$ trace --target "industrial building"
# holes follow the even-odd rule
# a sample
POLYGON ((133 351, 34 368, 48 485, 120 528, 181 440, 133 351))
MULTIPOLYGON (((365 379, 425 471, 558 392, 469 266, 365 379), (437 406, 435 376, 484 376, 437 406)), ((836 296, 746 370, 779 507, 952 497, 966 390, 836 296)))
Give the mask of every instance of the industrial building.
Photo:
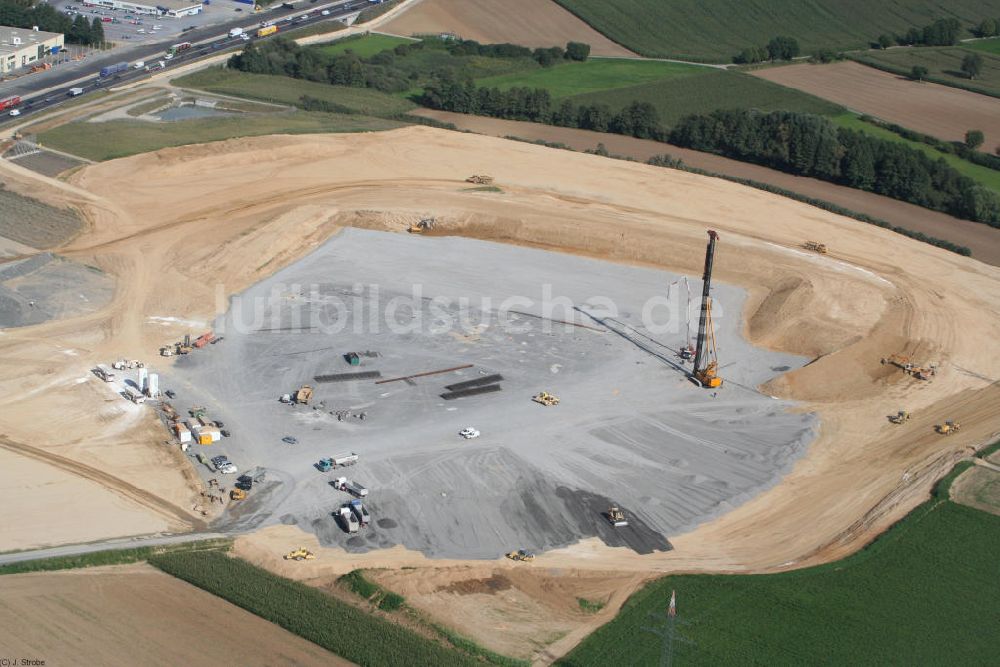
POLYGON ((23 28, 17 28, 0 26, 0 74, 5 74, 40 60, 47 55, 57 53, 64 47, 64 34, 47 32, 23 28))
POLYGON ((201 13, 203 6, 201 0, 160 0, 154 3, 131 2, 124 0, 90 0, 93 5, 116 10, 121 10, 140 15, 179 17, 195 15, 201 13))

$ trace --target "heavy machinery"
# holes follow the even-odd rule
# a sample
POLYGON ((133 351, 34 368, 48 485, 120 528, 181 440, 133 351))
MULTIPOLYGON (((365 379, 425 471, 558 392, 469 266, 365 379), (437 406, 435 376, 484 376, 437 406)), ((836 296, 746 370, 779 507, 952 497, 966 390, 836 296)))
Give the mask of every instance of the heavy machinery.
POLYGON ((936 374, 937 369, 935 365, 931 364, 925 367, 919 366, 912 362, 909 357, 899 354, 893 354, 888 357, 882 358, 879 362, 883 365, 890 364, 899 368, 909 375, 917 379, 928 381, 933 378, 936 374))
POLYGON ((483 185, 490 185, 494 182, 494 178, 492 176, 484 175, 473 175, 465 179, 468 183, 483 185))
POLYGON ((900 410, 894 415, 890 415, 888 418, 891 423, 896 424, 902 424, 910 420, 910 413, 904 410, 900 410))
POLYGON ((313 396, 313 388, 309 385, 304 385, 296 391, 295 398, 296 403, 306 405, 308 405, 313 396))
POLYGON ((806 241, 803 245, 804 248, 821 254, 827 254, 828 250, 826 244, 813 241, 806 241))
POLYGON ((529 562, 534 560, 534 554, 527 551, 523 549, 518 549, 520 550, 510 552, 506 554, 506 557, 512 560, 516 561, 520 561, 529 562))
POLYGON ((621 527, 628 526, 628 521, 623 510, 619 506, 611 505, 606 514, 608 521, 615 527, 621 527))
POLYGON ((239 488, 235 488, 231 490, 230 495, 231 500, 236 501, 241 501, 247 498, 247 493, 245 489, 239 488))
POLYGON ((693 379, 699 386, 707 388, 717 388, 722 386, 723 380, 717 375, 718 367, 716 344, 711 315, 711 279, 714 260, 715 246, 719 236, 714 230, 708 230, 709 241, 707 246, 703 279, 703 289, 700 318, 694 358, 693 379))
POLYGON ((435 218, 425 218, 410 226, 407 231, 410 233, 418 234, 433 229, 435 222, 435 218))
POLYGON ((943 435, 950 435, 960 430, 961 427, 959 423, 948 419, 944 424, 935 425, 936 432, 943 435))
POLYGON ((184 355, 188 354, 192 352, 193 348, 191 344, 191 339, 189 334, 186 334, 182 342, 177 343, 176 348, 176 353, 179 355, 184 355))
POLYGON ((315 559, 315 555, 310 551, 304 548, 299 548, 284 555, 284 560, 292 560, 299 561, 315 559))
POLYGON ((339 507, 335 514, 338 521, 345 532, 350 534, 359 532, 360 522, 353 512, 349 504, 339 507))
POLYGON ((543 391, 531 398, 535 402, 547 406, 555 406, 559 404, 559 399, 555 396, 547 392, 543 391))

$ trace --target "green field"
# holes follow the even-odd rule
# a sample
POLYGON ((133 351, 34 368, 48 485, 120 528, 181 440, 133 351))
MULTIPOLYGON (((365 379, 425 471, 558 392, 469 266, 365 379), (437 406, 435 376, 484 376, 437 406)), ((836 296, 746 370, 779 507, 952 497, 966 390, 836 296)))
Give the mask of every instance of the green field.
POLYGON ((414 40, 406 38, 374 33, 358 37, 348 37, 329 44, 323 45, 317 48, 330 55, 340 55, 349 50, 361 58, 367 58, 387 49, 391 49, 400 44, 412 43, 414 40))
POLYGON ((676 665, 985 665, 997 663, 996 631, 1000 618, 995 582, 997 546, 1000 542, 1000 517, 948 501, 934 499, 921 506, 865 550, 839 562, 784 574, 750 576, 704 575, 670 576, 649 585, 628 601, 618 617, 594 633, 558 664, 565 666, 657 665, 661 646, 659 639, 642 628, 662 624, 671 591, 677 591, 677 637, 673 647, 676 665))
POLYGON ((747 46, 762 45, 778 34, 797 38, 805 54, 824 48, 838 50, 864 48, 882 33, 905 33, 910 27, 927 25, 937 19, 953 17, 970 26, 986 17, 1000 17, 1000 0, 883 0, 876 2, 864 0, 616 0, 556 0, 560 4, 615 41, 642 55, 729 63, 732 56, 747 46))
POLYGON ((629 87, 669 79, 691 76, 713 70, 701 66, 664 62, 621 59, 592 59, 585 62, 563 64, 547 68, 536 68, 521 72, 477 79, 476 84, 483 87, 495 87, 506 90, 513 87, 546 88, 554 98, 558 98, 587 93, 629 87))
POLYGON ((215 141, 238 137, 277 134, 330 133, 377 131, 401 127, 405 123, 366 116, 297 111, 282 113, 232 116, 228 117, 157 123, 135 120, 118 120, 100 123, 78 122, 70 123, 39 134, 39 141, 48 147, 96 161, 102 161, 157 150, 162 148, 215 141), (115 137, 113 142, 108 141, 109 136, 115 137))
POLYGON ((650 102, 657 108, 663 126, 669 127, 682 117, 692 114, 703 114, 719 109, 742 109, 753 108, 765 111, 785 110, 826 115, 839 115, 845 111, 842 107, 805 93, 738 72, 701 68, 688 76, 677 76, 635 86, 573 96, 569 99, 579 104, 606 104, 615 111, 634 101, 650 102))
POLYGON ((992 39, 988 39, 970 42, 963 44, 964 47, 967 48, 992 54, 1000 55, 1000 38, 994 38, 992 39))
POLYGON ((210 68, 174 80, 174 85, 204 90, 209 92, 296 106, 304 95, 337 105, 350 112, 375 116, 394 116, 410 110, 416 106, 407 100, 371 89, 344 87, 280 76, 255 74, 220 68, 210 68))
POLYGON ((927 144, 907 139, 887 129, 865 121, 853 114, 847 113, 831 119, 840 126, 859 131, 880 138, 898 142, 923 152, 930 157, 934 159, 942 158, 960 173, 975 180, 1000 194, 1000 171, 972 163, 954 154, 942 152, 927 144))
POLYGON ((921 65, 930 70, 928 80, 938 83, 964 88, 1000 97, 1000 55, 995 55, 985 49, 978 52, 983 58, 982 74, 974 80, 970 80, 962 73, 960 68, 962 59, 971 51, 964 47, 923 47, 891 49, 884 51, 872 51, 856 56, 855 60, 906 76, 915 65, 921 65))

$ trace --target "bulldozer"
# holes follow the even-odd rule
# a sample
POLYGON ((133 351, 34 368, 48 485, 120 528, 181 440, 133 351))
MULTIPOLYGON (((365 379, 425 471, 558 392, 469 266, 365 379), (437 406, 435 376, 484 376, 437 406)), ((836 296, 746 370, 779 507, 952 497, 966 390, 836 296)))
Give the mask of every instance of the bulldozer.
POLYGON ((619 506, 611 505, 606 513, 606 516, 609 522, 615 527, 621 527, 628 526, 628 521, 623 510, 619 506))
POLYGON ((493 184, 494 180, 493 176, 483 175, 473 175, 465 179, 468 183, 476 184, 481 185, 489 185, 493 184))
POLYGON ((247 493, 244 489, 240 488, 233 488, 230 493, 230 499, 234 501, 241 501, 247 498, 247 493))
POLYGON ((296 560, 294 561, 312 560, 316 558, 312 552, 304 548, 299 548, 284 555, 284 560, 296 560))
POLYGON ((534 554, 527 551, 523 549, 518 549, 520 550, 510 552, 506 554, 506 557, 512 560, 517 561, 521 561, 528 562, 533 561, 535 557, 534 554))
POLYGON ((823 243, 812 241, 806 241, 803 245, 804 248, 821 254, 827 254, 828 252, 827 246, 823 243))
POLYGON ((935 425, 936 432, 943 435, 950 435, 960 430, 961 427, 959 423, 948 419, 944 424, 935 425))
POLYGON ((433 229, 435 222, 435 218, 425 218, 410 226, 407 231, 413 234, 419 234, 433 229))
POLYGON ((547 406, 554 406, 559 404, 559 399, 555 396, 547 392, 542 391, 531 398, 535 402, 547 406))
POLYGON ((304 385, 296 391, 295 398, 296 403, 306 405, 308 405, 313 396, 313 388, 309 385, 304 385))
POLYGON ((890 415, 888 418, 891 424, 902 424, 910 420, 910 413, 904 410, 900 410, 894 415, 890 415))

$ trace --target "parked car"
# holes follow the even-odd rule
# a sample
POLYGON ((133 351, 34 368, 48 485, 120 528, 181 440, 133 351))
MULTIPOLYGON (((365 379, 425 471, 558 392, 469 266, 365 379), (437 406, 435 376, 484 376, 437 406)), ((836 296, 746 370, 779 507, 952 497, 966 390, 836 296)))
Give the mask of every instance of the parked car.
POLYGON ((212 463, 219 472, 223 474, 234 474, 238 472, 237 468, 225 455, 222 455, 211 458, 212 463))
POLYGON ((290 436, 286 436, 282 438, 282 441, 288 444, 297 444, 298 440, 294 437, 290 436))

